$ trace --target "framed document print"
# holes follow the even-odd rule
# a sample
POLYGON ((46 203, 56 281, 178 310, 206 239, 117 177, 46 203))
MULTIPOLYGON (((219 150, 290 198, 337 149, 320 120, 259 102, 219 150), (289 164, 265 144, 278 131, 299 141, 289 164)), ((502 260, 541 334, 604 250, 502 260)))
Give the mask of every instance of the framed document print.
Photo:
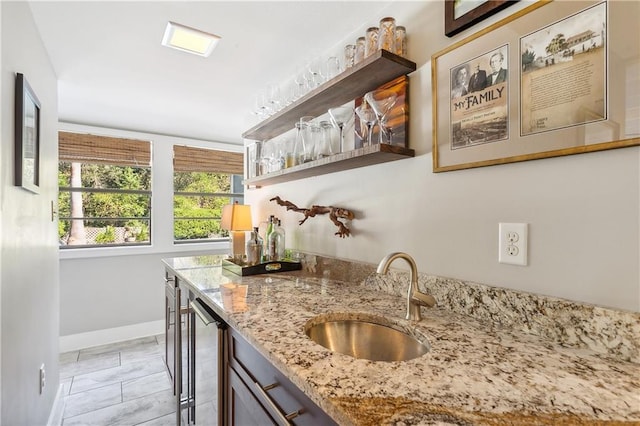
POLYGON ((439 172, 640 145, 640 25, 640 2, 594 1, 551 2, 543 0, 529 6, 432 56, 433 140, 434 172, 439 172))

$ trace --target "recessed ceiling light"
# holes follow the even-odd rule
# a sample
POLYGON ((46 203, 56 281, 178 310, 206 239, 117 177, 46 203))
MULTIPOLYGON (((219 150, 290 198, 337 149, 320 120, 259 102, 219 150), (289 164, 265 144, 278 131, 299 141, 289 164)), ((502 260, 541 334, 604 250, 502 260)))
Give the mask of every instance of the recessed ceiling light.
POLYGON ((179 24, 172 22, 168 22, 161 45, 205 57, 208 57, 217 44, 221 37, 179 24))

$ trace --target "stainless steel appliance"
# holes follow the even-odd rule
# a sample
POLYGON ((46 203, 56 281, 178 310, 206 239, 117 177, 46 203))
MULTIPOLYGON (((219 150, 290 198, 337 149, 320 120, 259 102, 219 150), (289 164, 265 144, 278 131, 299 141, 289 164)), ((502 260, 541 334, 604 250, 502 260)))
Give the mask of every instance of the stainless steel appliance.
POLYGON ((224 398, 227 380, 226 370, 224 366, 227 332, 227 324, 220 318, 204 303, 199 298, 189 303, 195 318, 195 339, 192 343, 193 355, 193 364, 190 372, 195 389, 193 413, 194 424, 201 425, 223 426, 226 422, 225 417, 226 404, 224 398))
MULTIPOLYGON (((175 369, 175 323, 176 318, 175 311, 176 307, 175 296, 175 287, 174 289, 175 278, 167 275, 165 278, 165 360, 169 376, 172 383, 174 383, 175 369)), ((174 387, 174 395, 175 393, 175 385, 174 387)))
POLYGON ((174 393, 176 396, 176 426, 194 424, 194 421, 191 409, 194 403, 193 395, 195 394, 194 389, 192 389, 191 376, 188 371, 192 362, 192 342, 195 338, 193 326, 193 315, 189 305, 189 290, 181 286, 176 276, 174 284, 175 296, 174 302, 175 304, 175 312, 180 312, 176 319, 176 325, 174 331, 174 373, 173 377, 174 393))
POLYGON ((176 343, 174 353, 175 362, 174 389, 176 396, 176 425, 223 426, 226 422, 226 406, 224 398, 227 374, 224 365, 226 342, 226 323, 202 301, 186 288, 175 285, 175 309, 180 312, 181 326, 175 328, 174 338, 176 343))

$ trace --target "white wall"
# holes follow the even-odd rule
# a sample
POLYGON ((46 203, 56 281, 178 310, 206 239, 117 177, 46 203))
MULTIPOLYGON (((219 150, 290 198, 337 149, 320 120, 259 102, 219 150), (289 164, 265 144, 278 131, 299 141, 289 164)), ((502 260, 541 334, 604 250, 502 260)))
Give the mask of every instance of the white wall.
MULTIPOLYGON (((444 2, 399 2, 387 12, 407 27, 410 57, 419 67, 410 77, 411 120, 409 138, 410 147, 416 150, 415 158, 246 191, 246 202, 257 208, 257 214, 264 219, 271 213, 281 218, 287 232, 289 247, 352 259, 376 263, 390 251, 407 251, 416 259, 420 272, 461 279, 606 306, 636 311, 640 310, 640 151, 637 147, 436 174, 432 173, 432 123, 430 55, 524 6, 512 6, 493 18, 452 39, 445 37, 442 22, 444 2), (299 215, 267 201, 275 194, 302 207, 314 204, 341 206, 356 211, 356 219, 349 224, 354 234, 345 240, 334 236, 335 226, 325 217, 315 217, 298 227, 299 215), (497 262, 499 222, 523 222, 529 224, 529 264, 525 267, 501 264, 497 262)), ((624 90, 623 81, 612 81, 614 91, 624 90)), ((631 41, 631 48, 638 49, 639 40, 631 41)))
POLYGON ((186 244, 174 245, 173 240, 173 181, 172 158, 174 145, 196 146, 228 151, 241 152, 243 147, 228 144, 187 139, 168 136, 65 123, 60 123, 60 130, 90 133, 94 134, 148 140, 152 141, 152 246, 81 249, 65 249, 60 252, 60 333, 63 343, 62 350, 68 350, 83 342, 92 341, 97 344, 133 337, 128 333, 136 333, 140 323, 158 322, 154 333, 163 333, 164 307, 164 295, 162 258, 193 255, 209 251, 228 252, 229 242, 186 244), (86 333, 102 331, 116 328, 110 334, 96 333, 94 339, 87 340, 86 333))
POLYGON ((34 23, 28 4, 23 2, 0 2, 2 20, 1 124, 0 169, 0 262, 2 266, 0 276, 1 312, 1 378, 1 423, 5 425, 46 425, 58 388, 59 381, 58 360, 59 289, 58 280, 57 227, 50 217, 50 203, 57 198, 57 87, 56 77, 34 23), (16 71, 24 74, 41 102, 41 180, 40 193, 36 195, 13 185, 14 127, 14 92, 16 71), (43 394, 39 394, 38 374, 41 363, 45 365, 47 381, 43 394))
MULTIPOLYGON (((2 341, 2 330, 0 326, 0 385, 2 382, 2 341)), ((4 184, 0 184, 0 218, 2 218, 3 204, 1 201, 3 198, 4 184)), ((0 272, 0 319, 2 317, 2 273, 0 272)), ((4 135, 3 130, 6 125, 0 118, 0 135, 4 135)), ((0 164, 4 164, 3 159, 5 157, 4 150, 0 148, 0 164)), ((2 7, 0 7, 0 37, 2 33, 2 7)), ((1 422, 2 403, 1 390, 1 386, 0 388, 0 424, 1 422)), ((0 99, 3 99, 4 90, 0 81, 0 99)), ((0 242, 2 240, 2 220, 0 219, 0 242)), ((0 50, 0 70, 3 70, 2 65, 3 64, 2 55, 0 50)), ((0 271, 2 270, 2 257, 0 254, 0 271)), ((0 48, 1 50, 1 38, 0 40, 0 48)))

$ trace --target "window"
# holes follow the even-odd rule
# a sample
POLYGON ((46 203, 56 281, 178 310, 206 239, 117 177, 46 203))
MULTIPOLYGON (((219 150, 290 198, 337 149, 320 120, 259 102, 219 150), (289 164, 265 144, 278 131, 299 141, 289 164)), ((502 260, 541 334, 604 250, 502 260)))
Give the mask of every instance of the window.
POLYGON ((151 143, 147 141, 65 132, 59 132, 59 222, 58 233, 61 248, 75 248, 129 245, 149 245, 151 241, 151 143))
POLYGON ((242 182, 243 164, 243 154, 175 145, 174 150, 174 242, 180 243, 212 241, 228 238, 228 232, 220 227, 221 215, 223 206, 237 201, 242 204, 244 199, 242 182))

